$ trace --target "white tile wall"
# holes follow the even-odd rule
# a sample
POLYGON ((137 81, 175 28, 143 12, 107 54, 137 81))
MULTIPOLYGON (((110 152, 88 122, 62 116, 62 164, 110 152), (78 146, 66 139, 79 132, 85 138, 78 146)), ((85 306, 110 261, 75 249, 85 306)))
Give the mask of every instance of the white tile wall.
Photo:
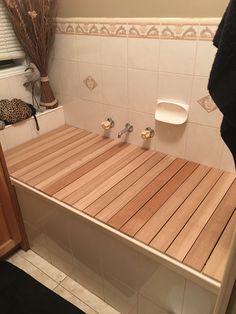
POLYGON ((129 136, 129 142, 140 145, 145 145, 182 158, 187 158, 213 166, 217 166, 229 171, 235 171, 229 152, 224 150, 223 142, 218 135, 221 119, 221 113, 217 110, 209 114, 199 105, 198 100, 208 95, 207 86, 209 74, 216 50, 210 41, 147 39, 141 38, 71 35, 57 35, 56 50, 54 61, 56 65, 52 64, 52 83, 60 100, 65 105, 66 121, 78 126, 102 133, 100 122, 110 116, 116 121, 116 127, 109 133, 113 137, 117 137, 118 132, 128 120, 133 123, 135 132, 129 136), (188 123, 184 126, 173 126, 166 124, 155 123, 154 118, 157 99, 161 99, 184 103, 190 105, 190 111, 188 123), (156 135, 149 144, 140 139, 140 135, 144 122, 156 128, 156 135), (91 91, 84 85, 83 80, 90 75, 97 81, 97 87, 91 91), (71 62, 70 68, 66 70, 66 62, 71 62), (212 150, 207 149, 210 143, 212 150), (73 68, 77 68, 76 74, 73 68))
POLYGON ((0 130, 0 140, 3 150, 7 150, 30 140, 45 133, 57 128, 65 124, 65 121, 63 107, 58 107, 58 108, 51 110, 46 111, 42 113, 39 113, 37 117, 40 129, 41 130, 37 132, 35 123, 34 118, 31 118, 21 122, 11 125, 7 126, 4 130, 0 130))
POLYGON ((182 314, 211 314, 213 313, 216 300, 216 296, 206 291, 205 291, 195 284, 187 280, 186 284, 185 295, 182 314))
POLYGON ((196 54, 196 41, 191 41, 169 40, 160 40, 160 71, 174 73, 183 74, 187 74, 192 75, 194 71, 195 60, 196 54))

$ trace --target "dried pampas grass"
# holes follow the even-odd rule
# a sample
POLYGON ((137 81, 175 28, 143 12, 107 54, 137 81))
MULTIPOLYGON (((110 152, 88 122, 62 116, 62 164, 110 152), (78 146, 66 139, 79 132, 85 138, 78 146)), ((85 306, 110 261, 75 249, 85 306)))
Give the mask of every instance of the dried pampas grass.
POLYGON ((55 21, 57 0, 3 0, 4 3, 8 11, 16 35, 26 54, 29 58, 37 67, 41 76, 41 94, 40 105, 49 108, 54 108, 58 105, 51 88, 47 74, 48 74, 48 65, 50 53, 53 43, 55 37, 56 25, 55 21))

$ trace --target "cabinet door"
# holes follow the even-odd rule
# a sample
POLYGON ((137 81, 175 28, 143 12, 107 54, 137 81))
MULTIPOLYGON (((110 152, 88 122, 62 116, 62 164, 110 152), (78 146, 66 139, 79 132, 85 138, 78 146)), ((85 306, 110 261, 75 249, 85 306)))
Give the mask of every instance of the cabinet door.
POLYGON ((28 244, 23 225, 22 219, 16 198, 14 189, 10 182, 6 165, 2 150, 0 145, 0 257, 5 255, 15 248, 20 244, 21 244, 23 248, 27 248, 28 244))

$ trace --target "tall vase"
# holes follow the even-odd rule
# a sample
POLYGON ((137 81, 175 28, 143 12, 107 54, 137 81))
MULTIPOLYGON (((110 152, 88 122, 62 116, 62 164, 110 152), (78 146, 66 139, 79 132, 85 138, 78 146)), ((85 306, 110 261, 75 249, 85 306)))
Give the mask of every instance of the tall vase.
POLYGON ((42 76, 40 79, 40 106, 44 107, 47 109, 52 109, 58 107, 58 102, 55 98, 54 94, 50 85, 49 79, 48 76, 42 76))

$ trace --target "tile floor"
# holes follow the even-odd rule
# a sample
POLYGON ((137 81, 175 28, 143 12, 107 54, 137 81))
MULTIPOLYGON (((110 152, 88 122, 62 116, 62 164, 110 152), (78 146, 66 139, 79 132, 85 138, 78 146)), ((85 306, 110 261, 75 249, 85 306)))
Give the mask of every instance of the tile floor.
POLYGON ((58 294, 62 297, 70 302, 88 314, 119 314, 119 313, 99 298, 90 292, 82 286, 76 282, 52 265, 32 251, 30 249, 26 252, 20 250, 8 259, 9 263, 10 262, 30 275, 44 285, 58 294))

